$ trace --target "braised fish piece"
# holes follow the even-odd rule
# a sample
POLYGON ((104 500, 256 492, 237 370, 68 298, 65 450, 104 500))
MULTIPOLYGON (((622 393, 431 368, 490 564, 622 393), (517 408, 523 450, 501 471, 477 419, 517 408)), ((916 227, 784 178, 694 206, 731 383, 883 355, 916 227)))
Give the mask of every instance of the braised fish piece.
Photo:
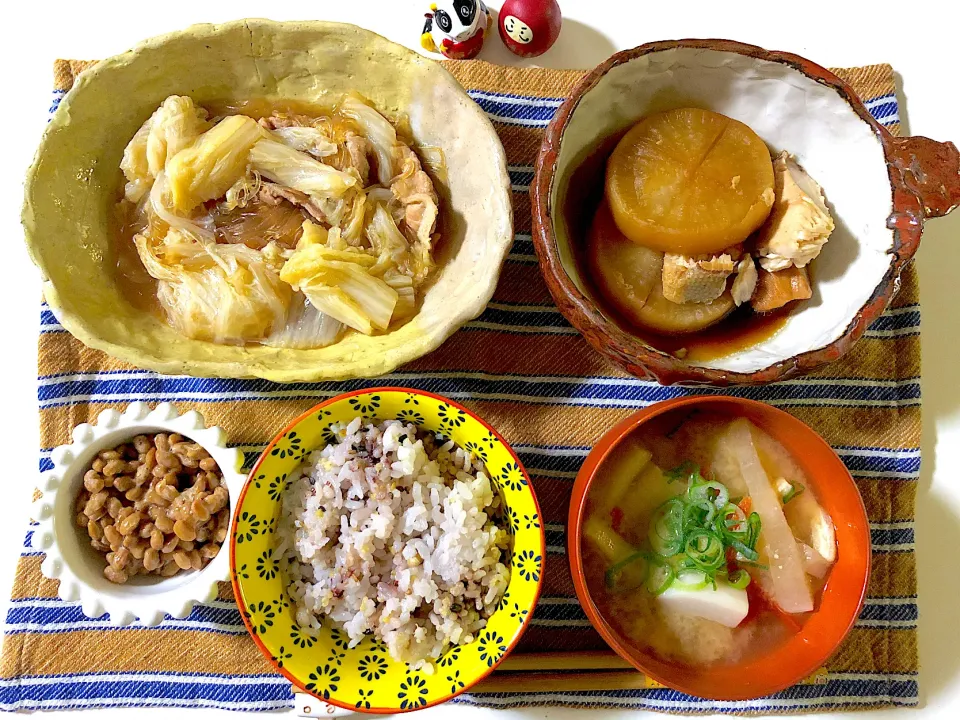
POLYGON ((834 229, 834 222, 826 206, 821 188, 796 162, 785 150, 774 160, 775 184, 775 200, 769 219, 760 229, 757 235, 757 253, 761 266, 766 270, 773 272, 793 266, 802 268, 818 256, 834 229))

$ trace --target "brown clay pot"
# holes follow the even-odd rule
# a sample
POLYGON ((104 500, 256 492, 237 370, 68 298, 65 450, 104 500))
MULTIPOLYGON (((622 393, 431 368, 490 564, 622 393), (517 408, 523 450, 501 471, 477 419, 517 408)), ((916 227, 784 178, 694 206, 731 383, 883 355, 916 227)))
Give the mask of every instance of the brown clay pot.
POLYGON ((801 375, 845 355, 886 308, 899 287, 900 273, 918 250, 924 220, 945 215, 960 203, 960 154, 954 144, 936 142, 924 137, 895 137, 875 120, 850 86, 823 67, 801 57, 726 40, 681 40, 650 43, 616 54, 585 76, 557 111, 545 134, 531 188, 534 242, 543 274, 558 308, 594 348, 633 375, 667 384, 763 384, 801 375), (686 105, 707 107, 748 122, 772 147, 782 143, 823 186, 839 226, 814 265, 815 283, 819 265, 833 265, 822 287, 822 298, 792 316, 780 334, 779 346, 767 352, 696 365, 652 348, 604 309, 579 271, 576 255, 583 233, 571 230, 560 209, 576 180, 573 170, 624 129, 646 113, 686 105), (819 175, 810 166, 820 164, 819 175))

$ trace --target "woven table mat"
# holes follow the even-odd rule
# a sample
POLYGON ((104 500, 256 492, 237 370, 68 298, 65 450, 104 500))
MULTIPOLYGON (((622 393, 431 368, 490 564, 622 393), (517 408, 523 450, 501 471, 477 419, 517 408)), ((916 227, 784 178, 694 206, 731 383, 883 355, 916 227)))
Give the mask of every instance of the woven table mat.
MULTIPOLYGON (((472 61, 445 63, 494 121, 507 152, 514 193, 516 240, 489 309, 433 353, 385 377, 347 382, 280 385, 258 380, 234 381, 163 376, 137 369, 82 345, 64 330, 46 306, 42 307, 39 353, 40 472, 50 469, 50 449, 69 440, 70 429, 110 407, 123 408, 131 400, 174 401, 180 409, 194 408, 223 428, 250 464, 277 430, 317 401, 347 390, 389 384, 434 391, 460 400, 499 429, 518 452, 532 477, 541 504, 548 545, 544 592, 531 625, 516 652, 604 649, 576 600, 565 556, 565 520, 572 481, 586 453, 606 429, 641 406, 689 392, 627 377, 594 352, 556 310, 540 275, 532 244, 528 189, 544 128, 582 72, 508 68, 472 61)), ((817 683, 800 685, 758 701, 727 703, 699 700, 665 689, 578 690, 578 675, 571 675, 564 692, 473 693, 454 701, 493 707, 552 705, 643 708, 679 712, 771 713, 918 703, 917 614, 914 544, 914 503, 920 460, 920 312, 916 271, 908 266, 895 303, 846 358, 811 376, 769 386, 726 391, 783 407, 821 433, 838 452, 858 482, 871 520, 874 560, 866 605, 858 622, 817 683)), ((108 618, 86 619, 78 605, 57 599, 57 583, 41 577, 41 553, 31 549, 29 531, 16 572, 0 664, 0 707, 10 710, 119 706, 208 706, 231 709, 266 710, 292 707, 291 684, 273 672, 246 634, 229 585, 223 583, 218 601, 197 607, 185 620, 168 619, 157 628, 113 628, 108 618)), ((863 97, 874 116, 895 133, 900 130, 891 67, 882 65, 836 71, 863 97)), ((54 108, 88 62, 56 62, 54 108)))

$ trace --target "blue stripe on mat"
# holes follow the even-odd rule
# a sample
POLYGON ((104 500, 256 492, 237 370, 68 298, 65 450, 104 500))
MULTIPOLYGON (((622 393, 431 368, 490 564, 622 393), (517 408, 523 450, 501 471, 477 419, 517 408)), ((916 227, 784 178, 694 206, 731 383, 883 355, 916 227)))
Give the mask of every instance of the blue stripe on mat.
MULTIPOLYGON (((546 127, 564 99, 560 98, 546 98, 471 90, 467 92, 493 121, 508 124, 535 127, 546 127)), ((899 122, 898 105, 895 95, 885 95, 863 101, 872 116, 882 125, 889 125, 899 122)))
POLYGON ((5 710, 82 708, 109 705, 141 706, 146 705, 199 706, 238 710, 282 709, 291 706, 293 697, 289 681, 278 675, 249 675, 241 676, 164 673, 102 673, 33 677, 0 681, 0 708, 5 710))
MULTIPOLYGON (((16 686, 0 685, 0 707, 7 710, 83 708, 87 707, 196 706, 235 710, 285 709, 292 706, 292 695, 286 682, 282 683, 265 676, 190 676, 145 674, 69 676, 42 678, 53 682, 38 684, 31 678, 21 678, 16 686)), ((711 712, 734 713, 746 710, 787 712, 793 710, 863 706, 880 703, 915 705, 918 701, 917 679, 907 676, 865 679, 829 678, 825 684, 796 686, 771 697, 745 703, 727 703, 701 700, 663 689, 596 692, 475 694, 461 696, 452 702, 498 708, 563 704, 585 707, 610 707, 676 711, 701 714, 711 712)))
POLYGON ((729 702, 698 699, 667 689, 568 692, 556 693, 518 693, 470 694, 456 698, 451 702, 497 708, 514 708, 544 705, 567 705, 587 708, 610 707, 615 708, 657 710, 696 714, 759 712, 772 712, 809 711, 819 709, 854 708, 878 704, 913 705, 918 704, 918 683, 916 677, 900 676, 896 679, 883 678, 867 679, 828 678, 825 684, 798 685, 772 696, 752 701, 729 702))
MULTIPOLYGON (((834 448, 855 477, 884 477, 902 479, 914 479, 919 475, 920 463, 919 449, 908 449, 900 451, 892 451, 885 449, 857 448, 834 448)), ((589 447, 532 446, 516 444, 514 449, 530 474, 537 477, 574 478, 589 451, 589 447)), ((266 444, 238 446, 244 454, 244 467, 251 467, 266 445, 266 444)), ((41 450, 39 461, 39 471, 44 472, 52 469, 51 448, 41 450)))
MULTIPOLYGON (((95 674, 28 677, 0 682, 0 707, 6 710, 97 706, 102 705, 192 705, 237 710, 286 708, 293 704, 289 684, 282 677, 262 675, 238 676, 162 673, 93 673, 95 674)), ((553 693, 498 693, 467 695, 453 701, 494 707, 510 707, 522 704, 549 704, 602 705, 701 713, 709 711, 734 712, 745 709, 786 711, 838 705, 856 706, 885 701, 903 705, 916 704, 918 694, 916 676, 905 675, 858 678, 839 674, 822 684, 798 685, 770 697, 744 703, 731 703, 701 700, 667 689, 553 693)))
MULTIPOLYGON (((398 376, 407 387, 438 393, 453 398, 469 398, 477 400, 508 400, 520 403, 553 405, 566 404, 600 407, 642 407, 652 403, 694 392, 688 389, 660 386, 654 383, 597 382, 589 378, 579 379, 561 378, 548 382, 538 377, 508 379, 458 376, 454 373, 424 378, 399 372, 375 379, 354 380, 336 383, 293 383, 281 385, 262 380, 213 379, 146 375, 135 378, 103 376, 80 380, 46 381, 37 389, 40 408, 79 404, 142 400, 146 401, 201 400, 212 402, 233 402, 246 399, 305 399, 329 397, 349 390, 376 387, 398 376)), ((781 383, 764 387, 741 387, 725 390, 698 388, 695 392, 730 395, 761 400, 778 406, 805 405, 901 406, 917 404, 920 398, 920 380, 885 381, 820 379, 815 382, 781 383)))
MULTIPOLYGON (((502 325, 507 328, 520 326, 533 329, 544 328, 545 333, 554 328, 559 328, 574 335, 574 330, 553 304, 522 304, 499 301, 490 302, 481 316, 475 321, 474 326, 494 330, 490 325, 502 325)), ((910 306, 886 313, 876 320, 867 331, 867 336, 882 337, 895 337, 909 334, 911 330, 919 330, 921 320, 919 306, 910 306)), ((41 309, 40 318, 41 331, 45 333, 65 331, 51 310, 44 304, 41 309)), ((533 256, 532 240, 515 241, 513 256, 533 256)))
MULTIPOLYGON (((226 635, 242 635, 246 632, 238 609, 234 601, 221 601, 196 605, 187 618, 177 619, 167 616, 160 625, 147 628, 137 626, 113 627, 108 616, 94 619, 85 616, 79 603, 68 603, 55 598, 24 598, 11 601, 7 612, 5 634, 12 636, 26 633, 37 634, 55 634, 91 630, 109 630, 113 632, 162 632, 172 630, 186 630, 226 635)), ((905 598, 868 598, 857 624, 872 627, 911 628, 916 626, 918 611, 915 597, 905 598)), ((544 596, 540 600, 533 617, 533 624, 559 628, 588 628, 591 624, 574 596, 544 596)))

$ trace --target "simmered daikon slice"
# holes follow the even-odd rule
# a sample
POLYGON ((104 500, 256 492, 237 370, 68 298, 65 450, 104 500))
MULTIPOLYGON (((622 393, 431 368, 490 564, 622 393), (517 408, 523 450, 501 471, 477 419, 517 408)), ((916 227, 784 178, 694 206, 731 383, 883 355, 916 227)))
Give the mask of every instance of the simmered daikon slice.
POLYGON ((605 190, 617 225, 632 241, 660 251, 687 255, 714 254, 743 241, 766 220, 774 200, 774 172, 769 150, 763 141, 745 124, 714 112, 696 108, 682 108, 654 114, 642 119, 621 139, 608 161, 605 190))
POLYGON ((662 282, 663 253, 634 243, 624 236, 614 222, 607 205, 603 204, 598 210, 590 230, 587 253, 592 278, 602 294, 615 309, 637 326, 663 334, 681 334, 699 331, 723 319, 735 306, 731 295, 728 291, 712 302, 679 304, 665 299, 662 282))

